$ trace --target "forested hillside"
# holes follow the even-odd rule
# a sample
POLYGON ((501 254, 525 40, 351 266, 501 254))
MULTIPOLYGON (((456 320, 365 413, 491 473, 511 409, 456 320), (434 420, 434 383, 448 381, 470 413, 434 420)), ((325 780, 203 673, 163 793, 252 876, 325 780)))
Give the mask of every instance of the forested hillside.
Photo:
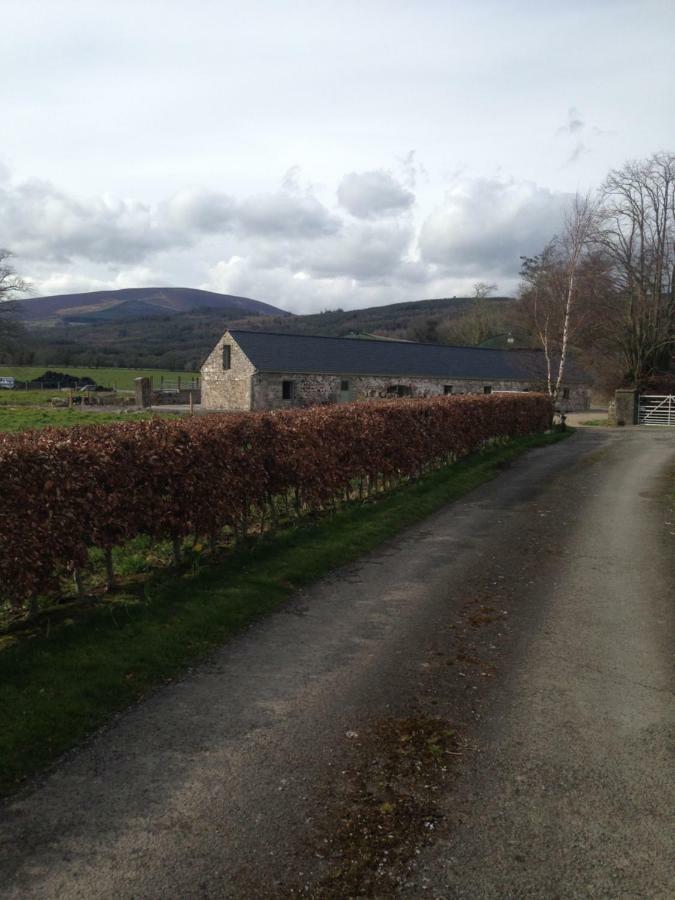
POLYGON ((111 313, 99 315, 95 321, 64 322, 47 327, 28 326, 21 340, 6 349, 0 362, 22 364, 143 367, 195 371, 226 328, 231 327, 335 336, 366 333, 401 339, 463 344, 479 344, 489 340, 498 340, 511 329, 515 301, 505 298, 493 298, 479 301, 467 298, 445 298, 400 303, 351 311, 335 310, 309 315, 242 315, 241 310, 203 307, 180 313, 156 310, 150 315, 117 318, 111 313))

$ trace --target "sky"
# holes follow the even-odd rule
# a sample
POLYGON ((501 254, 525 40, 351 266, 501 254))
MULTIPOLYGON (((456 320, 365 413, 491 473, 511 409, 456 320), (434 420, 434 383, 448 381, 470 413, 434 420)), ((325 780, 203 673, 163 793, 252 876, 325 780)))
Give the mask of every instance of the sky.
POLYGON ((407 300, 468 295, 477 281, 494 282, 498 295, 516 292, 520 256, 536 254, 556 232, 572 195, 599 187, 609 170, 675 146, 675 4, 670 0, 338 0, 237 0, 3 0, 0 33, 0 245, 13 251, 16 272, 29 279, 36 295, 116 288, 166 285, 195 287, 252 297, 295 312, 356 308, 407 300))

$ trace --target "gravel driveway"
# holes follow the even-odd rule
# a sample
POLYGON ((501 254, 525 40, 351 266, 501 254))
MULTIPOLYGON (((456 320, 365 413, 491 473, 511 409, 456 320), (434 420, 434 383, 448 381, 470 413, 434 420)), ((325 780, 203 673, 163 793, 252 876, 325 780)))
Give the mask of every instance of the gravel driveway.
POLYGON ((663 898, 675 896, 668 863, 668 817, 674 805, 666 735, 672 717, 669 672, 675 590, 675 526, 665 500, 675 461, 675 436, 664 429, 584 430, 554 447, 533 451, 486 485, 345 569, 336 572, 230 643, 181 681, 149 697, 19 795, 0 805, 0 897, 15 900, 310 897, 387 896, 451 898, 663 898))

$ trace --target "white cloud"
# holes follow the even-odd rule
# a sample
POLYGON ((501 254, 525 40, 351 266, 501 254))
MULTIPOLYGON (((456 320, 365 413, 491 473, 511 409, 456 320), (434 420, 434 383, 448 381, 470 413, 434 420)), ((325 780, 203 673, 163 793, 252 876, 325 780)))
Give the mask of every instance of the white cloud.
POLYGON ((448 192, 444 202, 430 214, 421 227, 419 244, 422 260, 440 266, 446 274, 453 274, 459 278, 469 276, 491 279, 500 276, 513 276, 518 270, 520 256, 538 253, 560 227, 563 210, 570 195, 539 187, 535 183, 493 178, 463 178, 448 192))
MULTIPOLYGON (((387 171, 380 169, 359 173, 353 172, 344 176, 339 185, 337 192, 339 203, 355 217, 366 219, 371 219, 393 214, 398 214, 409 209, 413 205, 415 198, 413 193, 405 188, 387 171)), ((409 178, 414 171, 413 159, 408 155, 403 159, 409 178)))
POLYGON ((31 288, 34 295, 44 296, 106 290, 114 290, 126 288, 159 286, 163 284, 164 280, 161 274, 151 268, 139 266, 122 270, 113 277, 109 278, 103 278, 65 271, 54 272, 44 277, 31 280, 31 288))
MULTIPOLYGON (((356 305, 461 293, 472 280, 499 280, 507 290, 515 286, 520 255, 538 252, 559 226, 561 209, 567 196, 524 181, 458 176, 443 202, 418 227, 406 204, 414 197, 382 169, 342 179, 341 188, 350 185, 352 208, 363 215, 354 217, 329 208, 307 187, 300 186, 297 169, 290 169, 281 190, 239 198, 219 190, 197 187, 185 188, 154 204, 105 196, 83 199, 71 195, 47 182, 35 180, 0 184, 0 245, 15 250, 20 273, 33 279, 40 294, 155 284, 196 284, 210 271, 209 282, 213 288, 255 297, 293 310, 328 305, 356 305), (374 217, 400 202, 400 216, 374 217)), ((410 155, 403 162, 416 166, 410 155)))

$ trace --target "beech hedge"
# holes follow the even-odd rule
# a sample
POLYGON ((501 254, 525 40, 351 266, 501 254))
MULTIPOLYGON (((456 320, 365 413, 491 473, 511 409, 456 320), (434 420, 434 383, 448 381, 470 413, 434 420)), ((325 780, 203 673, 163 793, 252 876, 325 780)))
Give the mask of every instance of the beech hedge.
POLYGON ((0 597, 18 607, 59 588, 60 579, 85 567, 92 547, 103 549, 110 564, 110 550, 137 536, 172 541, 176 557, 188 535, 216 542, 225 528, 237 536, 262 532, 286 518, 333 508, 345 499, 370 495, 474 452, 489 442, 544 431, 552 425, 552 407, 549 398, 540 394, 496 394, 483 397, 446 397, 369 402, 277 412, 217 414, 189 418, 48 429, 0 436, 0 597))

